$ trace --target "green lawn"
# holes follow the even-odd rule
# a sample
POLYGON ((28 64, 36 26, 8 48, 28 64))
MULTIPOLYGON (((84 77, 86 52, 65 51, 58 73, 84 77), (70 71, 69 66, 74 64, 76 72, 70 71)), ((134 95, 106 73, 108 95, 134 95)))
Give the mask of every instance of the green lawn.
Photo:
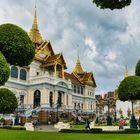
POLYGON ((140 140, 140 134, 114 134, 116 135, 112 134, 78 134, 72 133, 74 134, 68 133, 63 133, 47 132, 35 132, 23 131, 17 130, 19 131, 13 130, 0 130, 0 140, 126 140, 140 140))

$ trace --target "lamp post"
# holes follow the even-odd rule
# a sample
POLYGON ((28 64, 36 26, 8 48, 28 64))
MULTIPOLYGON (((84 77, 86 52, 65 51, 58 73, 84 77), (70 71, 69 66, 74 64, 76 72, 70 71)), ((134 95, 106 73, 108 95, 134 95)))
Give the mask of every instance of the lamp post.
POLYGON ((110 107, 114 106, 113 105, 113 99, 108 97, 109 98, 105 99, 105 104, 106 104, 108 108, 107 117, 107 125, 110 126, 112 125, 112 119, 110 115, 110 107))
POLYGON ((130 128, 134 128, 137 129, 138 128, 137 125, 137 121, 134 114, 133 104, 136 102, 134 100, 130 101, 132 102, 132 114, 130 122, 130 128))
POLYGON ((56 122, 60 121, 59 120, 58 115, 59 104, 58 106, 58 100, 57 103, 57 113, 56 122))

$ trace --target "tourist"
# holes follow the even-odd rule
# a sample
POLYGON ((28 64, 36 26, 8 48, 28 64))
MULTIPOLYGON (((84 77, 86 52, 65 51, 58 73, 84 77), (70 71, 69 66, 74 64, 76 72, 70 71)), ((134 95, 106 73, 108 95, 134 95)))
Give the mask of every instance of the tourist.
POLYGON ((34 129, 35 128, 37 128, 38 123, 36 118, 33 122, 34 129))
POLYGON ((86 124, 85 128, 88 129, 90 129, 90 122, 87 118, 86 120, 86 124))
POLYGON ((124 125, 125 121, 122 117, 119 121, 119 130, 124 129, 124 125))

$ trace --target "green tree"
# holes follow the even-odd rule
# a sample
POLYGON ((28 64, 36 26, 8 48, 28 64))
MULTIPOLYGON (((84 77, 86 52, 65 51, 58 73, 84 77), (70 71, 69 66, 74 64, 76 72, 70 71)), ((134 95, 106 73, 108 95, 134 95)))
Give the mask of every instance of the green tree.
POLYGON ((32 61, 34 57, 35 53, 35 47, 31 40, 30 39, 27 33, 21 28, 16 25, 10 24, 4 24, 0 25, 0 51, 2 52, 6 59, 8 63, 10 63, 12 65, 26 66, 30 64, 32 61))
POLYGON ((8 80, 10 71, 9 66, 5 58, 1 52, 0 53, 0 86, 3 85, 4 85, 4 83, 8 80))
POLYGON ((13 113, 14 112, 18 105, 18 103, 16 97, 13 93, 14 92, 12 92, 8 89, 4 88, 0 88, 0 113, 7 114, 13 113))
POLYGON ((131 4, 131 0, 93 0, 93 3, 95 3, 97 7, 101 7, 99 8, 104 9, 108 8, 112 10, 117 9, 122 9, 122 8, 131 4))
POLYGON ((137 122, 134 115, 133 105, 134 101, 139 100, 140 98, 140 77, 136 76, 130 76, 126 78, 122 81, 121 82, 118 88, 118 98, 122 101, 128 101, 128 100, 132 102, 132 114, 130 123, 130 127, 133 128, 137 128, 137 122))
POLYGON ((125 101, 129 100, 133 101, 134 100, 139 100, 140 98, 140 77, 136 76, 130 76, 126 78, 122 81, 121 82, 118 88, 118 97, 121 101, 125 101))
POLYGON ((140 76, 140 60, 139 60, 136 65, 135 70, 135 74, 136 76, 140 76))

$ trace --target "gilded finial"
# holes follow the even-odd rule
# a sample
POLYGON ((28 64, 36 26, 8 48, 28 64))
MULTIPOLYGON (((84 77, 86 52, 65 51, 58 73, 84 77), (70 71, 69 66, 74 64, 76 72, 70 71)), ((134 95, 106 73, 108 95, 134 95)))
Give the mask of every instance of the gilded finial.
POLYGON ((77 60, 76 65, 73 71, 74 73, 79 74, 83 74, 84 72, 80 62, 79 52, 77 52, 77 60))
POLYGON ((128 76, 128 71, 127 66, 126 64, 125 69, 124 78, 127 78, 128 76))
POLYGON ((36 0, 35 1, 34 14, 34 18, 32 27, 29 33, 29 36, 33 43, 37 44, 41 44, 43 41, 42 37, 39 31, 37 21, 36 8, 36 0))

